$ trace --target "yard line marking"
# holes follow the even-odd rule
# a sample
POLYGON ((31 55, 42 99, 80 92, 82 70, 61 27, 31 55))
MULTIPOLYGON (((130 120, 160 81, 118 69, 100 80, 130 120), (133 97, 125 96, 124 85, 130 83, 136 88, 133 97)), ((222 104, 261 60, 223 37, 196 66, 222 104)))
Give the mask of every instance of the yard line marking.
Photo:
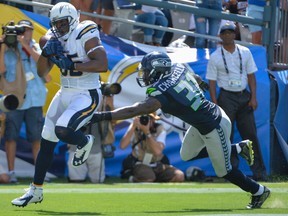
MULTIPOLYGON (((242 190, 237 188, 197 188, 199 189, 191 188, 61 188, 53 189, 45 188, 44 186, 44 193, 242 193, 246 193, 242 190)), ((22 193, 24 189, 0 189, 0 194, 22 193)), ((288 193, 288 187, 287 189, 279 188, 272 188, 271 191, 277 193, 288 193)))

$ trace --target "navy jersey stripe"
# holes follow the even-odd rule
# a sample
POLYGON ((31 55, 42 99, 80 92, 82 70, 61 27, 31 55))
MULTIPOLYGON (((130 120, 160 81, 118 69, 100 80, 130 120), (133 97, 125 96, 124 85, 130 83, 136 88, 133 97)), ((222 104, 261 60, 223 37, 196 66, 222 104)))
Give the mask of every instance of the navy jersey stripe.
POLYGON ((91 115, 95 110, 97 107, 98 102, 99 104, 99 97, 98 93, 96 89, 92 90, 89 90, 89 91, 92 101, 90 105, 84 109, 80 110, 73 115, 68 124, 68 127, 74 129, 72 130, 76 130, 79 125, 83 120, 83 119, 87 118, 87 116, 91 115))
POLYGON ((91 30, 96 29, 97 29, 97 26, 95 24, 91 24, 87 26, 82 30, 80 32, 76 38, 76 40, 81 39, 81 37, 91 30))

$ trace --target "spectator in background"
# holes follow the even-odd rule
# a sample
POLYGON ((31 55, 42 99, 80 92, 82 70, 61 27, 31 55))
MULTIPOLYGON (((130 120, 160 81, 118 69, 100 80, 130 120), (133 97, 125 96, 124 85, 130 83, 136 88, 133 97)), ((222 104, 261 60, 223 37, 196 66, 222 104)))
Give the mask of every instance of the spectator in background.
MULTIPOLYGON (((266 0, 248 0, 247 15, 256 19, 263 19, 264 9, 265 4, 266 6, 266 0)), ((261 45, 262 43, 262 28, 261 26, 253 25, 248 25, 249 27, 249 29, 252 35, 252 43, 261 45)))
MULTIPOLYGON (((186 44, 190 47, 193 48, 195 47, 195 37, 193 36, 188 35, 187 37, 186 35, 186 38, 184 42, 186 44)), ((190 18, 189 27, 189 31, 194 32, 195 32, 195 21, 194 14, 191 14, 190 18)))
MULTIPOLYGON (((16 3, 7 1, 3 1, 7 4, 10 5, 19 9, 25 10, 28 11, 33 12, 33 6, 29 5, 22 4, 20 3, 16 3)), ((33 1, 31 0, 26 0, 31 2, 33 1)))
POLYGON ((0 163, 0 184, 7 183, 9 183, 9 176, 5 171, 2 165, 0 163))
MULTIPOLYGON (((195 17, 196 33, 201 34, 216 36, 218 35, 219 28, 221 20, 219 19, 211 18, 197 15, 193 16, 195 17), (207 22, 208 24, 208 33, 206 29, 207 27, 207 22)), ((222 11, 222 0, 213 0, 215 1, 207 0, 196 0, 196 6, 202 8, 210 9, 218 11, 222 11)), ((205 38, 200 37, 196 37, 196 48, 205 48, 205 38)), ((217 44, 217 42, 212 40, 209 40, 208 44, 208 48, 216 48, 217 44)))
MULTIPOLYGON (((253 143, 254 157, 254 163, 251 167, 253 174, 253 179, 259 181, 267 181, 266 171, 262 157, 261 149, 259 141, 257 137, 257 130, 253 111, 257 109, 256 86, 256 82, 255 73, 258 71, 252 55, 249 49, 234 42, 235 38, 235 25, 227 24, 221 28, 220 37, 222 40, 222 46, 217 49, 210 57, 207 67, 206 77, 209 81, 209 90, 212 102, 219 105, 227 114, 232 124, 230 140, 233 141, 234 130, 233 127, 235 121, 242 139, 250 139, 253 143), (216 95, 216 82, 220 88, 220 93, 217 99, 216 95), (245 88, 249 85, 249 91, 245 88)), ((231 158, 232 166, 236 169, 239 164, 239 160, 235 151, 232 151, 231 158)))
MULTIPOLYGON (((162 40, 162 46, 166 47, 167 46, 171 43, 172 39, 173 39, 174 33, 170 32, 165 32, 162 40)), ((165 8, 162 8, 161 10, 167 19, 168 22, 167 27, 169 27, 173 28, 173 22, 170 10, 165 8)), ((169 0, 165 0, 163 1, 167 1, 169 0)))
MULTIPOLYGON (((168 26, 168 21, 164 14, 161 10, 156 7, 142 5, 140 10, 136 10, 136 19, 135 21, 153 25, 161 26, 166 27, 168 26)), ((162 42, 165 32, 161 30, 158 30, 149 28, 141 27, 144 33, 144 44, 158 46, 162 46, 162 42)), ((140 27, 135 27, 138 28, 140 27)))
MULTIPOLYGON (((97 8, 100 0, 70 0, 70 2, 77 10, 79 10, 83 12, 93 13, 97 8)), ((81 14, 80 15, 80 22, 86 20, 90 20, 95 21, 96 18, 87 15, 81 14)), ((69 1, 58 1, 55 3, 62 2, 69 2, 69 1)))
POLYGON ((155 122, 155 118, 157 118, 156 114, 151 114, 134 118, 127 131, 120 141, 120 149, 126 149, 131 142, 132 148, 132 153, 128 157, 123 163, 122 174, 127 175, 128 171, 131 175, 128 181, 135 182, 183 182, 185 178, 184 179, 184 174, 181 170, 177 169, 169 164, 169 160, 164 156, 163 151, 165 147, 166 132, 164 128, 161 124, 155 122), (125 165, 129 165, 126 160, 131 161, 131 166, 126 169, 125 165))
MULTIPOLYGON (((104 121, 97 124, 90 124, 86 127, 84 127, 85 131, 85 134, 92 134, 95 138, 91 151, 86 162, 81 166, 76 167, 72 165, 72 161, 74 154, 76 150, 76 146, 72 145, 68 145, 68 151, 69 157, 67 162, 68 172, 68 178, 69 182, 85 182, 87 175, 92 183, 103 183, 105 179, 105 164, 104 157, 114 157, 114 148, 113 144, 115 140, 114 131, 114 122, 110 121, 104 121), (110 144, 111 150, 110 155, 107 155, 107 152, 105 148, 110 144)), ((109 111, 114 109, 113 100, 113 96, 104 95, 102 103, 99 111, 109 111)))
MULTIPOLYGON (((236 14, 240 14, 240 10, 238 10, 238 1, 236 0, 229 0, 226 5, 225 10, 229 11, 231 13, 236 14)), ((237 22, 235 22, 236 30, 235 29, 236 37, 235 39, 237 40, 241 40, 239 25, 239 23, 237 22)))
MULTIPOLYGON (((45 82, 37 75, 37 62, 41 54, 41 50, 39 46, 32 37, 34 28, 32 23, 28 20, 21 20, 17 24, 25 28, 25 32, 21 35, 17 35, 17 42, 14 44, 1 43, 0 73, 4 75, 3 79, 12 85, 16 82, 20 74, 24 72, 22 79, 25 79, 24 82, 26 86, 26 90, 21 88, 21 86, 16 86, 16 88, 20 88, 22 92, 25 92, 25 100, 20 99, 23 103, 17 110, 11 111, 6 113, 6 126, 4 138, 5 138, 5 148, 7 157, 8 169, 11 183, 16 183, 17 180, 14 168, 16 149, 16 142, 19 136, 22 123, 25 123, 27 139, 32 145, 32 150, 34 162, 35 162, 40 146, 41 133, 43 125, 43 112, 42 108, 45 104, 47 91, 45 86, 45 82)), ((5 32, 1 39, 2 41, 6 37, 5 32)))
MULTIPOLYGON (((106 16, 114 16, 114 9, 113 0, 101 0, 101 2, 102 14, 106 16)), ((111 20, 103 19, 101 22, 102 32, 106 34, 110 34, 111 26, 112 26, 112 22, 111 20)))
MULTIPOLYGON (((5 183, 9 183, 10 178, 9 177, 9 176, 5 171, 4 167, 0 164, 0 184, 5 183)), ((6 117, 5 113, 4 113, 0 111, 0 139, 1 141, 5 130, 5 123, 6 117)))

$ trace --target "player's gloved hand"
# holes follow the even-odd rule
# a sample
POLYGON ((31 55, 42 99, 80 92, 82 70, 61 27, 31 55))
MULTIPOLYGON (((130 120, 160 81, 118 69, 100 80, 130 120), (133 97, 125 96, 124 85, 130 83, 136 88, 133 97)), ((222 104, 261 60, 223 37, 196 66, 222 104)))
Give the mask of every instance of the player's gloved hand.
POLYGON ((74 70, 75 68, 74 62, 70 59, 67 57, 63 55, 59 57, 58 56, 58 60, 57 57, 54 61, 52 60, 60 69, 69 70, 74 70))
POLYGON ((207 92, 205 91, 209 90, 209 84, 202 80, 199 85, 199 86, 203 92, 207 92))
POLYGON ((111 112, 107 111, 109 112, 100 112, 94 113, 94 114, 91 120, 90 121, 91 124, 106 120, 112 120, 112 116, 111 112))
POLYGON ((51 39, 47 41, 42 50, 42 51, 41 55, 47 58, 55 56, 58 56, 63 55, 64 51, 63 47, 62 47, 61 43, 58 39, 54 38, 51 38, 51 39))

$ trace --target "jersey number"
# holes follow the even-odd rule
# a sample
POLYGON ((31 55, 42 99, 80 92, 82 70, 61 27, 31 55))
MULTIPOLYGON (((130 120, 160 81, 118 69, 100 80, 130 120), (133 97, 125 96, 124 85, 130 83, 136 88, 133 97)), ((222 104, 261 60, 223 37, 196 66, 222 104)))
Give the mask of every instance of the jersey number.
MULTIPOLYGON (((84 73, 80 71, 68 70, 64 69, 60 69, 60 71, 63 77, 64 76, 68 76, 67 75, 72 77, 79 76, 80 76, 84 73)), ((71 55, 67 55, 67 56, 72 62, 72 58, 78 57, 77 53, 71 55)), ((80 61, 76 62, 78 61, 74 62, 75 63, 81 63, 80 61)))
POLYGON ((178 93, 179 93, 185 89, 189 90, 186 96, 186 97, 191 103, 191 108, 195 111, 198 109, 201 104, 203 97, 202 93, 196 85, 197 85, 196 82, 191 72, 190 74, 189 72, 185 74, 186 78, 185 80, 181 80, 174 88, 174 90, 178 93))

